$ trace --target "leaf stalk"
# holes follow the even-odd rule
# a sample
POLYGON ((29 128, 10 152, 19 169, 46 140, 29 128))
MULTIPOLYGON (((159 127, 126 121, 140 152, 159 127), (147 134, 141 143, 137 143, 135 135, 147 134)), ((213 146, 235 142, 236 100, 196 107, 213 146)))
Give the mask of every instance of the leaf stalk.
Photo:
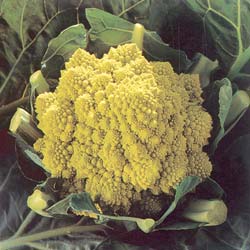
POLYGON ((72 233, 90 232, 99 231, 104 231, 105 227, 102 225, 81 226, 78 226, 72 225, 74 226, 69 226, 55 229, 49 230, 42 232, 16 238, 13 238, 5 240, 0 242, 0 249, 2 250, 6 250, 17 247, 27 245, 32 242, 33 242, 54 237, 65 235, 72 233))

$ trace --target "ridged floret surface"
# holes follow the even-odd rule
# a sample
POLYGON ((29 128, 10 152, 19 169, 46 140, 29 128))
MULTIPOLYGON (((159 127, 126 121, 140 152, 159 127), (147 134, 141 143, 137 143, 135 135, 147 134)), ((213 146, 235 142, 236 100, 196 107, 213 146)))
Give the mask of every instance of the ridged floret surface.
POLYGON ((79 191, 89 192, 93 200, 104 203, 116 212, 122 210, 129 214, 130 209, 135 202, 145 203, 145 207, 156 206, 159 212, 161 203, 156 197, 173 195, 176 186, 188 175, 196 175, 202 178, 208 177, 212 170, 212 166, 206 153, 201 150, 207 144, 212 124, 211 116, 201 107, 202 100, 199 80, 196 75, 176 75, 168 62, 148 62, 135 44, 126 44, 111 49, 102 59, 98 59, 84 50, 78 49, 66 64, 66 68, 61 73, 58 86, 54 93, 45 93, 38 96, 36 100, 36 109, 39 128, 44 132, 44 136, 35 143, 34 148, 42 154, 44 164, 53 177, 61 177, 83 183, 79 191), (145 199, 145 192, 150 195, 145 199))

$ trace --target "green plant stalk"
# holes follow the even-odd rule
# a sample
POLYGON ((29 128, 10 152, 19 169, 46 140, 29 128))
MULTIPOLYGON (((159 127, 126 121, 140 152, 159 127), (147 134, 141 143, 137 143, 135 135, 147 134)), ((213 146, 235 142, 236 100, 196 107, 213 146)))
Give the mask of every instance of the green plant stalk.
POLYGON ((49 86, 42 73, 41 70, 39 70, 35 72, 31 75, 29 81, 30 79, 30 83, 32 87, 32 88, 36 90, 37 94, 42 94, 40 93, 48 92, 49 90, 49 86))
POLYGON ((21 108, 17 108, 17 110, 13 116, 10 123, 9 129, 12 133, 20 136, 25 140, 31 145, 39 138, 42 137, 42 133, 38 130, 34 121, 33 120, 32 116, 25 110, 21 108))
POLYGON ((231 67, 228 74, 228 78, 232 81, 237 75, 244 66, 250 59, 250 45, 243 53, 238 56, 236 60, 231 67))
POLYGON ((99 214, 99 217, 104 218, 111 219, 119 221, 126 221, 135 222, 137 225, 143 232, 148 233, 152 231, 154 229, 155 225, 155 221, 153 219, 149 218, 144 219, 138 218, 133 217, 119 216, 102 215, 99 214))
POLYGON ((23 233, 26 228, 32 221, 36 215, 36 213, 32 211, 30 211, 28 215, 25 218, 25 219, 20 226, 16 232, 11 238, 16 238, 23 233))
POLYGON ((227 208, 223 201, 221 200, 205 200, 200 199, 189 202, 188 206, 181 215, 185 218, 196 222, 207 223, 206 226, 212 226, 219 225, 225 222, 227 217, 227 208))
POLYGON ((105 227, 106 226, 100 225, 94 225, 92 226, 69 226, 55 229, 49 230, 42 232, 33 234, 26 236, 20 236, 22 237, 8 239, 0 242, 0 249, 2 250, 6 250, 17 247, 26 245, 32 242, 41 240, 54 237, 65 235, 72 233, 89 232, 100 231, 104 231, 105 227))
POLYGON ((137 22, 134 26, 134 30, 133 30, 131 42, 136 44, 139 49, 142 50, 143 48, 143 39, 145 30, 143 25, 142 25, 138 23, 137 22))

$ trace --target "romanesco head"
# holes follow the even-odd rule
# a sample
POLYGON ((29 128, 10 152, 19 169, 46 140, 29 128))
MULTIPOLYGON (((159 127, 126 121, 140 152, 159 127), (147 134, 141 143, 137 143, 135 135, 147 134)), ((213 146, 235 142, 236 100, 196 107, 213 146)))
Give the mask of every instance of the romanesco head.
MULTIPOLYGON (((44 136, 35 143, 34 148, 43 155, 43 161, 47 169, 53 177, 61 177, 76 182, 80 181, 81 185, 78 191, 88 191, 94 200, 113 208, 115 212, 124 211, 129 212, 134 203, 145 200, 142 194, 146 193, 153 197, 160 195, 172 195, 177 185, 188 175, 196 175, 202 178, 209 176, 211 171, 211 164, 206 154, 202 151, 202 147, 207 143, 211 128, 211 117, 201 106, 201 91, 196 76, 185 75, 177 76, 168 62, 148 62, 135 44, 126 44, 111 49, 101 60, 81 49, 77 49, 62 72, 59 84, 54 93, 47 93, 39 95, 36 101, 36 109, 40 129, 44 132, 44 136)), ((148 207, 153 206, 153 201, 149 200, 144 204, 148 207)), ((158 206, 160 212, 160 200, 158 206)))

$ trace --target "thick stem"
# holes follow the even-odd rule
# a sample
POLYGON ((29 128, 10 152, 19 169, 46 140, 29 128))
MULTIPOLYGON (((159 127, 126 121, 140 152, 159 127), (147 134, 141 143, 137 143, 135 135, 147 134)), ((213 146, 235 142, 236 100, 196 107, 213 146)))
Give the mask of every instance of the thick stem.
POLYGON ((28 225, 29 225, 36 215, 36 213, 32 211, 30 211, 28 215, 27 215, 25 219, 20 226, 16 232, 11 238, 15 238, 22 234, 28 225))
POLYGON ((52 197, 48 194, 42 192, 38 189, 37 189, 28 197, 27 202, 28 207, 38 214, 43 216, 50 217, 52 216, 48 213, 44 211, 48 206, 48 202, 49 200, 53 200, 53 197, 52 197))
POLYGON ((212 226, 219 225, 225 222, 227 217, 227 208, 223 201, 221 200, 193 200, 195 201, 190 201, 190 202, 187 208, 183 211, 182 216, 187 219, 189 219, 196 222, 207 223, 206 227, 207 226, 212 226))
POLYGON ((143 48, 143 44, 144 30, 144 26, 138 23, 137 22, 134 26, 134 29, 132 34, 132 38, 131 42, 136 44, 139 49, 142 50, 143 48))
POLYGON ((0 117, 4 115, 5 115, 15 112, 18 107, 22 105, 27 103, 29 100, 29 96, 28 96, 21 98, 8 104, 4 105, 0 107, 0 117))
POLYGON ((29 244, 29 243, 41 240, 59 236, 66 235, 72 233, 90 232, 99 231, 104 231, 105 227, 102 225, 95 225, 91 226, 71 226, 60 228, 50 230, 43 232, 20 237, 16 238, 13 238, 6 240, 0 242, 0 249, 3 250, 8 250, 15 247, 22 246, 29 244))
POLYGON ((50 91, 49 90, 49 86, 41 71, 42 70, 39 70, 35 72, 30 76, 30 81, 31 85, 36 91, 39 94, 46 92, 50 91))
POLYGON ((197 222, 205 223, 209 223, 209 218, 208 211, 194 212, 190 212, 190 211, 188 212, 184 212, 182 216, 187 219, 197 222))
POLYGON ((143 232, 148 233, 154 228, 156 224, 154 220, 150 218, 143 219, 139 218, 131 217, 122 216, 116 217, 118 216, 112 216, 108 215, 106 216, 102 215, 102 217, 119 221, 126 221, 135 222, 137 225, 143 232))
POLYGON ((26 110, 19 108, 18 108, 11 120, 10 126, 9 129, 13 134, 16 134, 23 138, 26 141, 31 145, 39 138, 42 137, 42 133, 38 130, 35 123, 32 118, 32 117, 26 110))

